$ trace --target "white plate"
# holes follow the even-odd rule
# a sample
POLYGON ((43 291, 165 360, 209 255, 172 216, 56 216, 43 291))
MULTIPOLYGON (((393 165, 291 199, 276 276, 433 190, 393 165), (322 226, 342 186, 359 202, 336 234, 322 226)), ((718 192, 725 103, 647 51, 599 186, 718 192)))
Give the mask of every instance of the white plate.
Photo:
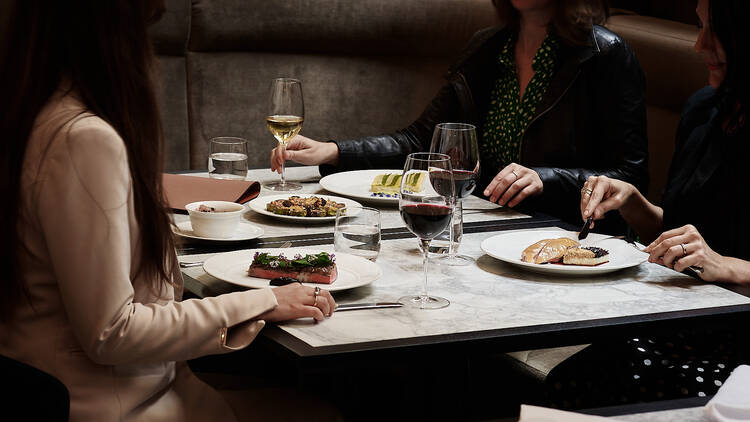
MULTIPOLYGON (((292 257, 296 254, 318 254, 322 250, 286 248, 287 249, 266 249, 234 251, 215 255, 205 261, 203 267, 207 274, 230 283, 252 288, 263 288, 269 286, 269 280, 251 277, 247 273, 248 269, 253 260, 255 252, 266 252, 276 255, 282 253, 288 257, 292 257)), ((317 286, 332 291, 351 289, 369 284, 381 277, 382 273, 377 264, 361 257, 342 253, 334 253, 339 277, 330 285, 314 283, 303 283, 304 285, 313 287, 317 286)))
POLYGON ((193 232, 191 222, 189 221, 184 221, 176 224, 172 229, 174 233, 183 237, 202 240, 217 241, 243 241, 257 238, 263 235, 264 231, 261 227, 248 223, 240 222, 232 237, 228 238, 218 238, 202 237, 197 235, 193 232))
POLYGON ((481 245, 481 249, 487 254, 502 261, 536 272, 563 275, 576 275, 574 276, 601 274, 632 267, 639 265, 647 260, 648 255, 637 250, 631 245, 622 240, 613 238, 597 242, 609 236, 592 233, 581 243, 585 246, 596 246, 608 250, 610 255, 610 261, 597 266, 584 266, 549 264, 540 264, 528 263, 521 260, 522 251, 539 240, 552 238, 567 237, 577 240, 577 233, 563 230, 551 230, 549 231, 522 231, 500 234, 484 240, 481 245))
POLYGON ((373 196, 370 187, 376 175, 386 173, 396 173, 401 174, 404 170, 359 170, 332 174, 322 178, 319 182, 324 189, 331 192, 360 200, 365 202, 381 204, 387 204, 398 205, 398 198, 386 198, 373 196))
POLYGON ((343 204, 348 207, 354 207, 352 209, 357 211, 350 212, 349 215, 354 215, 360 211, 357 209, 363 206, 359 203, 349 199, 335 196, 299 193, 289 193, 285 194, 280 194, 260 196, 248 203, 248 207, 257 213, 283 220, 301 223, 323 223, 335 221, 335 216, 323 217, 309 217, 293 216, 276 214, 266 210, 266 205, 274 200, 287 199, 291 196, 297 196, 305 198, 312 196, 320 197, 328 201, 331 200, 343 204))

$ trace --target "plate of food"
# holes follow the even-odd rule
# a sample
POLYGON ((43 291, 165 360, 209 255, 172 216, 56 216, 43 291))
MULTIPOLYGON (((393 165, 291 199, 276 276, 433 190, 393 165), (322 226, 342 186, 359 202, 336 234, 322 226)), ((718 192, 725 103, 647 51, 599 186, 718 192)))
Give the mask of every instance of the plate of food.
POLYGON ((576 232, 559 230, 541 231, 528 230, 500 234, 484 240, 480 248, 488 255, 507 263, 535 272, 577 276, 601 274, 637 266, 646 261, 648 256, 623 240, 600 234, 590 233, 586 239, 578 242, 576 232))
MULTIPOLYGON (((353 198, 366 202, 372 203, 398 205, 402 173, 402 170, 359 170, 332 174, 322 178, 319 183, 327 191, 353 198)), ((406 180, 413 192, 421 192, 425 187, 426 173, 416 173, 406 180)))
POLYGON ((355 201, 346 198, 324 195, 300 194, 278 194, 260 196, 248 203, 248 207, 257 213, 284 220, 302 223, 323 223, 335 221, 336 211, 340 208, 348 207, 348 215, 355 215, 363 205, 355 201))
POLYGON ((203 265, 204 270, 211 276, 227 282, 250 288, 262 288, 271 286, 271 280, 283 277, 299 280, 305 285, 313 287, 317 286, 332 291, 346 290, 367 285, 380 278, 382 273, 377 264, 364 258, 343 253, 329 253, 323 250, 283 248, 275 249, 242 250, 218 254, 206 260, 203 265))

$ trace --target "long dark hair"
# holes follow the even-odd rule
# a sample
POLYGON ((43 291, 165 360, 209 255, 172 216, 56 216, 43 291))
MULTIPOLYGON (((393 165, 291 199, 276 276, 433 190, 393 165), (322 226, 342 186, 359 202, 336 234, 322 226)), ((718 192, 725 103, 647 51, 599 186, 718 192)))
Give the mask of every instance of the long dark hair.
POLYGON ((718 93, 721 99, 721 108, 728 120, 725 126, 729 132, 735 132, 744 125, 747 114, 747 108, 750 101, 750 56, 750 30, 747 25, 747 20, 750 16, 750 2, 746 0, 710 0, 709 7, 710 29, 716 36, 726 52, 727 68, 725 79, 719 88, 718 93))
MULTIPOLYGON (((596 24, 603 24, 609 16, 609 4, 607 0, 554 0, 555 6, 555 13, 549 26, 560 39, 569 45, 586 45, 590 43, 592 26, 596 24)), ((519 12, 514 8, 509 0, 492 0, 499 13, 501 20, 511 27, 517 28, 519 23, 519 12)))
POLYGON ((174 245, 168 228, 170 224, 161 191, 162 151, 162 130, 152 80, 153 51, 146 28, 158 19, 164 11, 163 2, 151 0, 15 0, 7 48, 0 73, 0 138, 0 196, 5 204, 0 209, 0 240, 11 249, 0 255, 0 266, 4 272, 0 285, 0 318, 7 320, 24 295, 24 286, 18 265, 20 245, 17 229, 19 218, 19 186, 22 163, 30 134, 37 115, 63 81, 70 82, 70 89, 79 96, 87 110, 109 123, 124 140, 129 160, 136 217, 140 226, 141 266, 138 270, 162 282, 171 283, 171 270, 166 259, 174 245))

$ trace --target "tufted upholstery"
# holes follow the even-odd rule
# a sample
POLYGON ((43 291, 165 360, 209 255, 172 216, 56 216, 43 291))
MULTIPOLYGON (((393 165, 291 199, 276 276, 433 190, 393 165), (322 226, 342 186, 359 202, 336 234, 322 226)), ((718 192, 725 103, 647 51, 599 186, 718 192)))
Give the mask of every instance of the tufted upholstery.
POLYGON ((489 0, 359 0, 354 3, 348 0, 277 0, 272 3, 262 0, 210 1, 194 0, 192 6, 192 24, 187 56, 188 92, 190 123, 190 167, 201 168, 206 165, 208 141, 213 136, 230 135, 248 138, 251 150, 248 164, 252 167, 267 167, 269 151, 277 144, 264 125, 270 79, 283 76, 302 79, 306 111, 302 134, 316 139, 347 138, 390 131, 400 128, 416 118, 441 85, 448 66, 476 29, 492 25, 496 18, 489 0))

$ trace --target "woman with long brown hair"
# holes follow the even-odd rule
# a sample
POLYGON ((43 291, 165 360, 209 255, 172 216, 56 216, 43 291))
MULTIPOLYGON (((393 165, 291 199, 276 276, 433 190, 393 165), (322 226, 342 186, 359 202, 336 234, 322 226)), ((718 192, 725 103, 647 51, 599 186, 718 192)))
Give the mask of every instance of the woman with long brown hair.
POLYGON ((209 354, 225 353, 249 345, 267 321, 312 317, 319 320, 331 314, 336 304, 327 291, 316 297, 312 288, 296 286, 233 293, 209 299, 180 301, 182 285, 161 188, 162 134, 151 78, 154 61, 146 27, 163 13, 163 3, 146 0, 78 0, 60 1, 16 0, 8 46, 0 76, 0 137, 0 195, 5 203, 0 208, 0 231, 4 246, 0 259, 5 275, 0 282, 0 353, 44 370, 60 379, 69 390, 71 420, 233 420, 232 411, 216 392, 196 379, 181 361, 209 354))
POLYGON ((434 125, 443 122, 465 122, 477 126, 481 161, 481 178, 477 191, 493 202, 512 207, 523 203, 527 209, 543 211, 571 222, 578 222, 577 205, 578 193, 589 176, 599 174, 627 181, 643 191, 648 183, 644 79, 640 66, 628 45, 615 34, 600 26, 609 14, 605 0, 493 0, 504 24, 477 32, 460 58, 450 69, 447 83, 413 124, 392 134, 323 143, 297 135, 285 149, 277 148, 271 154, 271 168, 280 169, 285 158, 309 165, 320 165, 321 174, 364 168, 401 168, 407 153, 429 150, 434 125))

